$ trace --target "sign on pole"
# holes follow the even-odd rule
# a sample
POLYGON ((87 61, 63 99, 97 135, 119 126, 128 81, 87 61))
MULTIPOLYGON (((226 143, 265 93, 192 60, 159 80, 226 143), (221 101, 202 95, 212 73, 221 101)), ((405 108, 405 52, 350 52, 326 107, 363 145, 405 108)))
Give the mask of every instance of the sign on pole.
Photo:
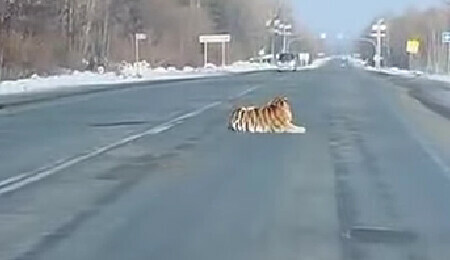
POLYGON ((445 43, 450 43, 450 32, 443 32, 442 35, 442 42, 445 43))
MULTIPOLYGON (((374 38, 376 38, 378 35, 377 33, 371 33, 371 35, 370 36, 374 38)), ((381 38, 385 38, 386 37, 386 33, 380 33, 380 35, 379 35, 381 38)))
POLYGON ((420 44, 418 40, 414 40, 412 39, 407 41, 406 50, 408 53, 413 54, 417 54, 419 52, 419 48, 420 44))
POLYGON ((224 67, 226 63, 225 59, 225 55, 226 43, 228 43, 232 40, 230 34, 215 34, 213 35, 203 35, 199 37, 199 41, 204 44, 204 64, 205 68, 207 66, 208 58, 208 43, 221 43, 222 47, 222 67, 224 67))
POLYGON ((215 43, 230 42, 231 38, 232 37, 228 34, 223 34, 221 35, 203 35, 199 37, 200 44, 201 43, 207 43, 205 42, 211 43, 215 43))
POLYGON ((378 29, 378 27, 381 31, 385 31, 387 28, 386 24, 382 24, 378 25, 379 24, 374 24, 373 26, 372 24, 372 29, 373 31, 377 31, 378 29))
POLYGON ((136 39, 139 40, 145 40, 147 37, 147 35, 143 33, 137 33, 136 35, 136 39))
POLYGON ((449 75, 450 73, 450 32, 444 32, 442 35, 442 41, 444 44, 448 44, 448 55, 447 68, 449 75))

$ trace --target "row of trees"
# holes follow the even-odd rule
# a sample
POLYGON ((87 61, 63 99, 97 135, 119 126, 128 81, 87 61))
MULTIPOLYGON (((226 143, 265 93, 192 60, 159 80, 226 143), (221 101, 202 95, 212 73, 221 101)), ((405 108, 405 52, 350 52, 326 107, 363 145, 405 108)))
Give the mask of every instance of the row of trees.
MULTIPOLYGON (((387 32, 387 36, 384 40, 383 56, 386 60, 387 65, 396 67, 417 69, 433 73, 440 73, 447 72, 448 60, 448 44, 442 44, 442 33, 446 31, 450 31, 450 0, 437 7, 425 10, 409 9, 403 14, 398 16, 386 16, 387 32), (406 51, 406 42, 411 39, 415 39, 420 42, 419 53, 411 56, 406 51)), ((361 49, 365 50, 365 54, 366 58, 373 54, 367 47, 361 49)), ((364 33, 364 36, 370 32, 370 26, 364 33)))
POLYGON ((227 32, 233 35, 231 59, 244 58, 254 55, 267 35, 264 23, 275 9, 275 0, 111 0, 1 0, 0 5, 0 73, 3 73, 3 78, 15 78, 33 73, 53 73, 60 68, 84 69, 87 65, 82 63, 83 59, 91 65, 118 62, 122 60, 132 61, 134 57, 134 33, 146 33, 149 39, 141 42, 141 57, 154 65, 172 64, 181 66, 186 65, 198 65, 201 61, 201 48, 198 42, 198 36, 202 33, 212 33, 227 32))

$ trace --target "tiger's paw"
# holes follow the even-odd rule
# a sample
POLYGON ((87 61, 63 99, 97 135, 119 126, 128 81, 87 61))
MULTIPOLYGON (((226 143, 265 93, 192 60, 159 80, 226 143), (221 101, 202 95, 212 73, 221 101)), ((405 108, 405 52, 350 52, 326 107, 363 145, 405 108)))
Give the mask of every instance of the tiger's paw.
POLYGON ((305 134, 306 132, 306 131, 305 127, 297 126, 295 126, 293 127, 287 131, 287 133, 296 134, 305 134))

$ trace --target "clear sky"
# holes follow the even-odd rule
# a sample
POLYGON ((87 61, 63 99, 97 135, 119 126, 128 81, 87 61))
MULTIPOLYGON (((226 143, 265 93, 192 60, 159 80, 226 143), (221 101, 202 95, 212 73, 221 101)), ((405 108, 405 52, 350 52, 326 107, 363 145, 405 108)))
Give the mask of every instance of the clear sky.
POLYGON ((329 35, 336 35, 341 32, 350 37, 358 35, 363 28, 375 17, 383 14, 387 12, 394 13, 401 13, 409 7, 425 8, 431 6, 438 6, 443 0, 290 0, 293 2, 295 14, 294 16, 299 18, 302 22, 307 25, 309 29, 316 33, 325 32, 329 35))

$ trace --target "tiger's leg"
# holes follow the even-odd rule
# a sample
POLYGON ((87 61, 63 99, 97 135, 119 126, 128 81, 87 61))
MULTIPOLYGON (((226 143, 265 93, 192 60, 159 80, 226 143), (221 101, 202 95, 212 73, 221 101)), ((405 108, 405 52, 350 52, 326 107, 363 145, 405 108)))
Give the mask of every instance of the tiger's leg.
POLYGON ((270 125, 273 133, 283 133, 285 129, 283 121, 283 115, 279 113, 277 113, 277 110, 273 108, 271 109, 270 110, 270 121, 271 119, 270 125))
POLYGON ((228 129, 235 131, 237 130, 237 126, 236 123, 238 119, 239 113, 239 108, 235 109, 234 109, 230 116, 228 124, 228 129))
POLYGON ((244 130, 243 124, 243 120, 245 115, 245 110, 244 108, 240 108, 238 113, 238 117, 236 121, 235 120, 235 124, 236 128, 235 126, 236 131, 240 132, 244 130))
POLYGON ((250 117, 248 108, 245 108, 243 112, 242 118, 241 121, 242 132, 248 132, 249 130, 250 124, 249 119, 250 121, 249 115, 250 117))
POLYGON ((302 126, 298 126, 293 124, 293 123, 290 122, 286 132, 288 133, 297 134, 305 134, 306 132, 306 128, 302 126))
POLYGON ((286 132, 290 133, 301 134, 305 134, 306 132, 306 128, 301 126, 292 125, 292 127, 288 129, 288 131, 286 132))
POLYGON ((249 115, 249 126, 248 131, 251 133, 255 133, 256 121, 255 109, 253 108, 252 108, 248 111, 249 115))
POLYGON ((272 132, 271 122, 270 117, 270 109, 267 107, 266 107, 262 109, 262 123, 263 133, 268 133, 272 132))
POLYGON ((260 110, 261 109, 256 108, 255 111, 256 122, 255 123, 255 132, 258 133, 262 133, 264 132, 263 125, 263 119, 262 114, 260 110))

